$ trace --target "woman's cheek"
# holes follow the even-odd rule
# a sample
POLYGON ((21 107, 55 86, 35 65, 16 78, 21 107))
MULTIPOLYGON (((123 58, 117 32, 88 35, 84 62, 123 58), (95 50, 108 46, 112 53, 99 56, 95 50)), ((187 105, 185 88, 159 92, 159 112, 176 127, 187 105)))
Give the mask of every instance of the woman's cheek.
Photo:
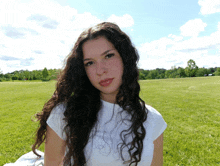
POLYGON ((118 66, 118 60, 114 58, 115 59, 111 59, 108 63, 108 66, 112 68, 114 66, 118 66))

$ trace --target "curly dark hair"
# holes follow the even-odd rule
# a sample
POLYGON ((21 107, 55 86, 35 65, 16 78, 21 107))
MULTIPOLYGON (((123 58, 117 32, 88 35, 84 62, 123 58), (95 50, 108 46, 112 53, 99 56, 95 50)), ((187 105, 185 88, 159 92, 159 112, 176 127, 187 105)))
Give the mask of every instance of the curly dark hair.
POLYGON ((85 158, 84 149, 88 142, 90 134, 97 121, 98 113, 101 107, 100 93, 90 82, 87 76, 83 62, 83 55, 82 46, 86 41, 95 39, 99 37, 105 37, 110 42, 111 42, 119 53, 122 59, 124 67, 123 71, 122 82, 117 95, 115 104, 117 104, 131 116, 131 125, 128 130, 123 130, 120 134, 122 142, 120 145, 120 154, 123 161, 124 159, 122 153, 123 148, 127 147, 129 148, 128 152, 130 156, 130 166, 133 162, 137 166, 138 162, 140 162, 143 149, 143 141, 146 135, 146 131, 143 125, 147 118, 148 111, 143 100, 139 97, 140 87, 138 82, 139 74, 137 64, 139 57, 137 51, 126 34, 115 24, 108 22, 103 22, 82 32, 67 58, 65 67, 59 77, 56 85, 56 89, 52 97, 44 106, 40 113, 36 114, 36 118, 40 121, 40 126, 37 131, 35 143, 32 148, 33 152, 37 154, 35 150, 44 142, 46 134, 46 128, 47 124, 46 122, 53 108, 60 103, 66 103, 66 108, 64 114, 66 123, 65 130, 67 138, 66 143, 68 150, 63 161, 64 165, 82 166, 87 163, 85 158), (130 143, 125 142, 126 137, 131 134, 135 135, 130 143), (75 163, 70 163, 72 158, 75 163))

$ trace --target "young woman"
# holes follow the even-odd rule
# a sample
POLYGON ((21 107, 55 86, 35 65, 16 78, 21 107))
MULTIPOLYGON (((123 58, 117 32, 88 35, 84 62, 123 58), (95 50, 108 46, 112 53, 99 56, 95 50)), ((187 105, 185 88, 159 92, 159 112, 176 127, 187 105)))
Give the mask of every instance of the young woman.
POLYGON ((163 162, 163 133, 167 125, 160 114, 152 107, 145 105, 145 102, 139 97, 140 87, 138 81, 138 75, 137 62, 139 57, 128 36, 115 24, 107 22, 103 22, 85 31, 80 35, 68 57, 65 67, 60 76, 53 96, 45 105, 42 112, 37 114, 37 119, 40 120, 40 126, 37 132, 36 140, 32 150, 35 151, 45 140, 45 152, 44 161, 45 166, 67 165, 80 166, 110 166, 135 165, 142 166, 153 165, 160 166, 163 162))

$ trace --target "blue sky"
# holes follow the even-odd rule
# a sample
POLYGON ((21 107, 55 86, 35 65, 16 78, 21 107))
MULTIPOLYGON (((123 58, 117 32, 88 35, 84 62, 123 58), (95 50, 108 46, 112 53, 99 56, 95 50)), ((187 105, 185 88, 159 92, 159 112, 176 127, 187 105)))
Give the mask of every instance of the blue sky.
POLYGON ((220 0, 137 0, 113 0, 109 1, 99 0, 82 0, 78 1, 68 0, 0 0, 0 70, 4 73, 11 72, 17 70, 31 70, 47 68, 63 68, 63 61, 81 32, 85 29, 100 22, 107 21, 115 22, 130 36, 140 55, 139 68, 146 69, 164 68, 169 69, 173 66, 185 68, 189 59, 193 59, 199 67, 220 67, 220 0))

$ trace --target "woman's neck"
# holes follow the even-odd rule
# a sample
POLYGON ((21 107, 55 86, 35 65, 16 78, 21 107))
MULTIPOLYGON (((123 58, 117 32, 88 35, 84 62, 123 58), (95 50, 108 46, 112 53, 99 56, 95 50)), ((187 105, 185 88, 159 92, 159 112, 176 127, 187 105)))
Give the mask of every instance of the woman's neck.
POLYGON ((116 96, 108 95, 101 95, 101 97, 100 95, 101 99, 107 102, 115 104, 116 100, 116 96))

